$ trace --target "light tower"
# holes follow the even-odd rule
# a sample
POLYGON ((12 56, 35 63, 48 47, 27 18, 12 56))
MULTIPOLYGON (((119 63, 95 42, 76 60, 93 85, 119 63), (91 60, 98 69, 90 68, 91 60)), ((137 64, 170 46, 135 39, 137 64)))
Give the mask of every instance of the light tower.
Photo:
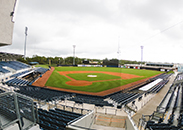
POLYGON ((141 62, 143 62, 143 50, 144 46, 141 46, 141 62))
POLYGON ((120 52, 121 54, 120 47, 120 36, 118 36, 118 52, 117 50, 118 57, 117 55, 118 61, 118 67, 120 67, 120 52))
POLYGON ((75 49, 76 45, 73 45, 73 65, 75 65, 75 49))
POLYGON ((28 29, 29 28, 25 27, 25 38, 24 51, 24 60, 26 60, 26 46, 27 34, 28 29))

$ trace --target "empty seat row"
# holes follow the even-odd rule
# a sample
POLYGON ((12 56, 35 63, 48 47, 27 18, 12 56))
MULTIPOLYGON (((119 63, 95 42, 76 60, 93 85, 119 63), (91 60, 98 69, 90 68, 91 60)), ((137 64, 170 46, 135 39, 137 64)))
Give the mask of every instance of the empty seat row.
POLYGON ((172 100, 174 96, 174 94, 176 87, 175 87, 170 97, 165 109, 167 111, 169 109, 172 102, 172 100))
POLYGON ((1 61, 0 64, 0 72, 5 73, 11 72, 9 70, 2 68, 4 67, 8 67, 15 70, 19 70, 27 68, 31 67, 30 66, 20 62, 16 61, 10 61, 4 62, 6 61, 1 61))
POLYGON ((32 67, 24 63, 16 61, 9 61, 9 63, 14 65, 22 69, 28 68, 32 67))
POLYGON ((69 95, 68 93, 54 90, 43 88, 32 86, 18 86, 19 90, 14 90, 17 92, 22 94, 33 98, 39 100, 44 100, 48 101, 57 100, 63 100, 68 97, 70 97, 70 93, 69 95))
POLYGON ((112 94, 114 95, 110 96, 110 100, 111 99, 119 104, 124 104, 128 103, 132 101, 141 95, 137 93, 118 93, 116 94, 112 94))
POLYGON ((147 130, 147 128, 151 130, 151 129, 154 130, 178 130, 178 127, 177 127, 173 125, 162 123, 154 123, 154 121, 147 121, 146 128, 147 130))
POLYGON ((2 68, 2 66, 0 66, 0 72, 3 73, 9 73, 10 71, 6 69, 2 68))
POLYGON ((183 127, 183 113, 181 113, 178 118, 177 121, 178 119, 178 127, 183 127))
POLYGON ((28 70, 21 72, 11 75, 10 78, 15 77, 17 77, 23 74, 25 74, 29 72, 28 70))
POLYGON ((14 78, 5 82, 7 85, 25 85, 29 84, 29 81, 22 79, 16 78, 14 78))
POLYGON ((40 73, 43 74, 47 71, 48 71, 48 69, 40 67, 39 67, 34 70, 40 73))
POLYGON ((39 123, 40 127, 43 129, 60 130, 64 130, 68 122, 69 122, 76 119, 81 116, 83 115, 71 112, 65 111, 58 109, 54 109, 56 110, 51 109, 48 111, 42 109, 38 109, 39 123))
POLYGON ((169 80, 164 80, 162 81, 156 85, 151 89, 147 92, 149 93, 157 93, 167 84, 169 80))
POLYGON ((95 106, 103 107, 104 106, 112 106, 114 105, 110 104, 106 101, 104 101, 104 97, 92 96, 86 95, 88 96, 84 95, 80 95, 78 94, 73 97, 75 98, 67 99, 73 101, 77 103, 81 103, 82 105, 82 103, 95 104, 95 106))

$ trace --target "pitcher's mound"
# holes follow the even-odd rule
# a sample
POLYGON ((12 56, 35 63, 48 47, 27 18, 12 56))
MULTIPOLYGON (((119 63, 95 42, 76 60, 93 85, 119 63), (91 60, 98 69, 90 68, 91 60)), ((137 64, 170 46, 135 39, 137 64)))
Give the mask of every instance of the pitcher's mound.
POLYGON ((87 81, 83 81, 79 80, 80 81, 67 81, 66 83, 67 85, 76 86, 85 86, 92 85, 92 82, 87 81))

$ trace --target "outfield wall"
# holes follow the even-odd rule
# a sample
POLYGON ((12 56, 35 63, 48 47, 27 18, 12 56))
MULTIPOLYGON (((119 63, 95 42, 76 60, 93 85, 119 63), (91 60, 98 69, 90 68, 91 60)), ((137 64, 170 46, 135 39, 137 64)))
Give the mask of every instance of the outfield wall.
POLYGON ((84 65, 80 64, 80 65, 77 66, 79 67, 104 67, 101 65, 84 65))

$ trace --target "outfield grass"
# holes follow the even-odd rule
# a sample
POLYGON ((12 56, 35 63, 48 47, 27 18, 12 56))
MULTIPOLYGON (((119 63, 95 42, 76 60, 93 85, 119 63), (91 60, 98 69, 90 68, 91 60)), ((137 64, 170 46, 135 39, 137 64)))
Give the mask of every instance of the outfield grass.
POLYGON ((48 65, 37 65, 34 67, 40 67, 45 68, 49 68, 48 65))
POLYGON ((124 85, 150 77, 151 77, 158 74, 163 73, 163 72, 147 70, 128 69, 120 68, 114 68, 96 67, 55 67, 55 69, 52 74, 48 80, 46 84, 46 86, 49 86, 61 88, 75 90, 90 92, 100 92, 106 90, 124 85), (77 80, 85 80, 87 81, 102 80, 114 79, 118 78, 119 80, 111 81, 99 82, 95 82, 91 85, 87 86, 75 86, 67 85, 66 82, 69 81, 70 81, 70 79, 64 76, 59 74, 58 71, 101 71, 114 72, 131 74, 141 76, 143 77, 141 77, 130 79, 125 80, 123 79, 119 79, 120 78, 121 77, 116 76, 99 73, 92 73, 72 74, 68 74, 68 76, 73 78, 77 80), (98 76, 99 75, 98 79, 90 78, 87 80, 87 78, 86 78, 88 74, 93 74, 98 76))

